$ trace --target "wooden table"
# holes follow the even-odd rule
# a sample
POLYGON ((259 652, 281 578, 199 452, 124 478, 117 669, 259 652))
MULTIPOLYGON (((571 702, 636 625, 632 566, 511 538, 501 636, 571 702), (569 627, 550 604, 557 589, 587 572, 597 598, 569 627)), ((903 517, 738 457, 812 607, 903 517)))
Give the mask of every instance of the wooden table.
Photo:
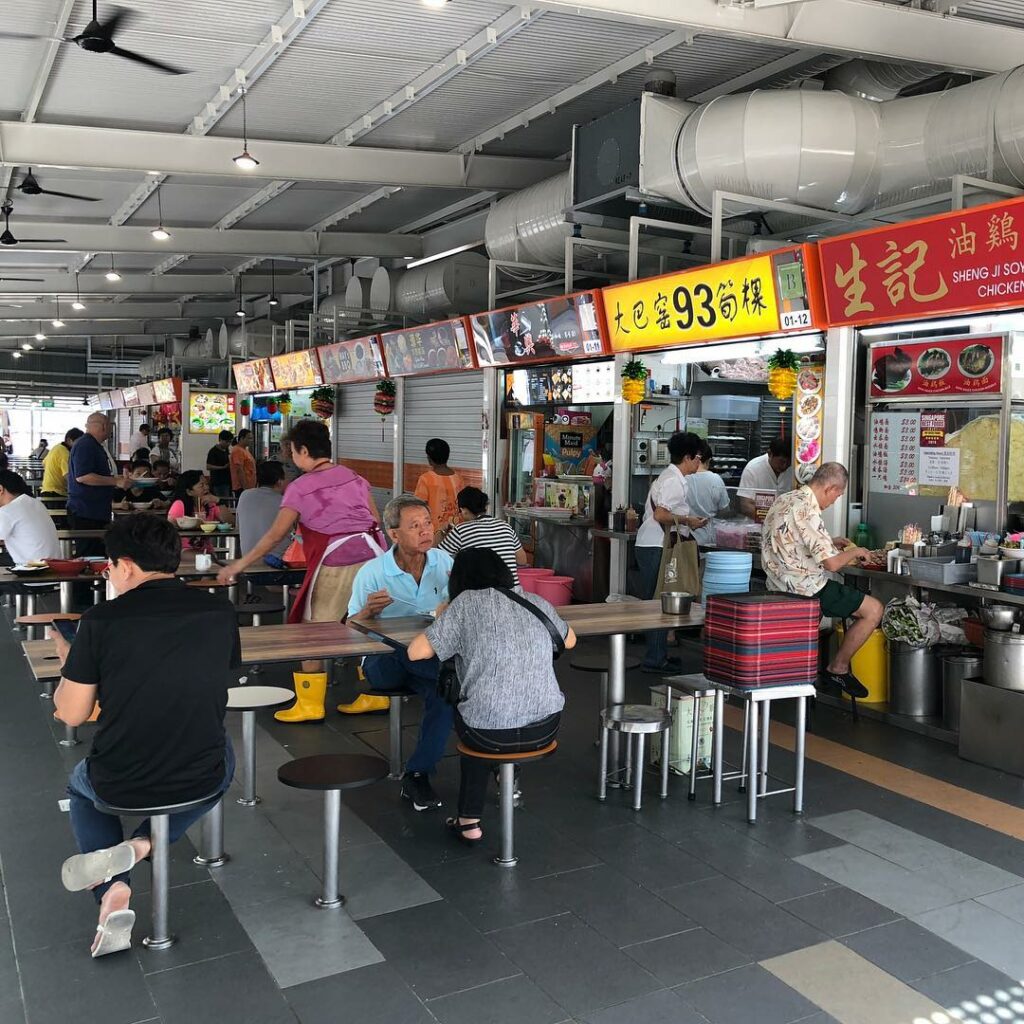
MULTIPOLYGON (((230 530, 223 531, 205 532, 200 529, 186 530, 178 530, 179 535, 183 538, 208 538, 212 540, 223 538, 230 540, 230 555, 232 559, 237 558, 239 554, 240 533, 237 527, 233 526, 230 530)), ((71 544, 76 540, 102 539, 107 532, 102 529, 80 530, 68 529, 58 529, 57 535, 61 545, 62 553, 68 558, 72 557, 71 544)))

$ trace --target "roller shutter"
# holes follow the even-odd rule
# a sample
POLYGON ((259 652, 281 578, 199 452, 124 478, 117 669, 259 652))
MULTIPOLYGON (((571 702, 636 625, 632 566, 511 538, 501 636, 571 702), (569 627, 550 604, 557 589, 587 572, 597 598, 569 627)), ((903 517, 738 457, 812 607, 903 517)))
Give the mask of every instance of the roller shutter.
POLYGON ((337 456, 345 464, 366 478, 372 484, 374 497, 380 509, 392 496, 393 468, 393 417, 388 417, 383 426, 383 440, 381 417, 372 410, 376 384, 370 383, 346 384, 338 386, 334 426, 337 456))

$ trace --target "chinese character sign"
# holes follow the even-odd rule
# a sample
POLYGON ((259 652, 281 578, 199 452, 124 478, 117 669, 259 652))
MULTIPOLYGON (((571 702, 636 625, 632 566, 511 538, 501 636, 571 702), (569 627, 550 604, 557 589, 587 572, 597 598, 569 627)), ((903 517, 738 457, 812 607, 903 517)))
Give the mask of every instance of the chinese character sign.
POLYGON ((830 325, 865 324, 915 319, 925 316, 1021 305, 1024 301, 1024 251, 1021 246, 1024 229, 1024 200, 1017 199, 824 240, 819 243, 822 275, 830 325))
POLYGON ((878 493, 914 494, 917 484, 921 417, 919 412, 874 412, 871 417, 869 429, 869 490, 878 493))
POLYGON ((924 342, 905 342, 872 346, 870 350, 870 400, 926 396, 995 394, 1000 392, 1003 360, 1003 337, 971 335, 948 339, 930 339, 924 342))

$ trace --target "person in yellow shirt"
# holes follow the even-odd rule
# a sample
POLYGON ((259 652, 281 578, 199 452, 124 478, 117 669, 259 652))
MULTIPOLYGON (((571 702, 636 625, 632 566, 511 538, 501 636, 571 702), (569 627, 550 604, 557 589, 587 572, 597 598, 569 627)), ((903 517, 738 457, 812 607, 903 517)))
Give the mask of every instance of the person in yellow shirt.
POLYGON ((68 493, 67 478, 70 456, 70 450, 75 441, 83 435, 83 431, 78 428, 71 428, 65 435, 63 442, 54 446, 46 456, 43 465, 43 476, 41 488, 41 497, 52 496, 67 497, 68 493))
POLYGON ((465 485, 461 477, 448 466, 450 447, 447 442, 439 438, 432 438, 426 443, 425 450, 430 468, 419 477, 414 492, 416 497, 426 502, 430 510, 435 536, 446 529, 451 523, 460 521, 457 495, 465 485))

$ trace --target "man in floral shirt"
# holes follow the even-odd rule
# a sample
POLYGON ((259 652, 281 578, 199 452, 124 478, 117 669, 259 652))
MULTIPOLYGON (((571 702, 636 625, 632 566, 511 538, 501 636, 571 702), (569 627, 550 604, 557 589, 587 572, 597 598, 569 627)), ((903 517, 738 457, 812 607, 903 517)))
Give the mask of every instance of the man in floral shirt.
POLYGON ((847 565, 866 560, 869 552, 844 538, 832 539, 825 527, 820 514, 844 495, 848 480, 848 471, 840 463, 825 463, 816 472, 808 484, 778 497, 769 510, 763 527, 762 546, 762 563, 770 590, 818 598, 823 616, 853 620, 846 630, 843 642, 823 674, 822 689, 835 692, 843 690, 852 697, 866 697, 869 690, 850 672, 850 661, 881 621, 883 608, 878 600, 838 581, 834 575, 847 565))

